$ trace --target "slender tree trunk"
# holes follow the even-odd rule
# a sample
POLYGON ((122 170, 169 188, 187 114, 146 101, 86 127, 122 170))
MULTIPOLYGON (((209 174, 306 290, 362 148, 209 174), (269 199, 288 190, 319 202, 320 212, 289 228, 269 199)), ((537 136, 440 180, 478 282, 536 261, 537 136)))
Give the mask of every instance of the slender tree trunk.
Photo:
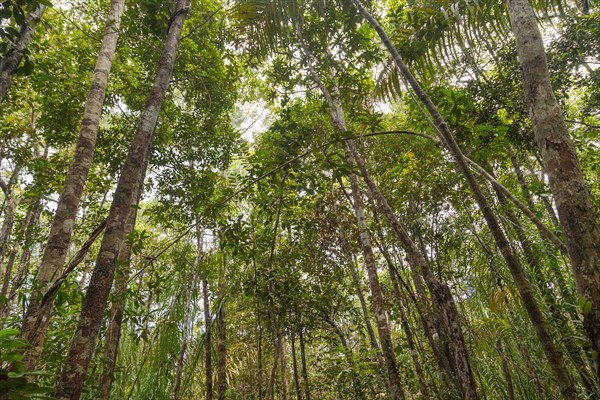
POLYGON ((273 358, 273 362, 269 379, 267 387, 266 396, 266 400, 275 400, 275 396, 274 392, 277 368, 279 358, 280 344, 280 337, 277 333, 275 340, 274 353, 273 358))
POLYGON ((300 348, 301 358, 302 374, 303 378, 304 388, 304 392, 306 400, 310 400, 310 388, 308 374, 307 364, 306 359, 305 342, 302 328, 301 330, 300 328, 299 335, 300 348))
POLYGON ((144 174, 143 168, 149 153, 149 148, 162 104, 164 100, 172 73, 179 40, 189 8, 189 0, 179 0, 171 17, 169 28, 159 63, 154 83, 141 116, 140 122, 121 173, 114 196, 108 219, 107 225, 89 287, 83 302, 80 318, 57 385, 56 399, 79 399, 83 387, 88 367, 92 357, 114 275, 118 254, 125 238, 124 230, 134 196, 136 194, 144 174))
MULTIPOLYGON (((4 209, 3 222, 0 231, 0 271, 2 271, 2 267, 4 267, 4 261, 6 257, 10 253, 9 250, 11 247, 10 239, 13 231, 15 216, 15 212, 19 203, 19 200, 17 196, 15 185, 11 183, 6 201, 6 205, 4 209)), ((13 174, 13 178, 19 175, 16 169, 13 174)), ((4 274, 6 280, 6 270, 4 274)), ((4 270, 8 269, 6 266, 4 270)))
POLYGON ((513 384, 512 377, 510 370, 504 351, 503 345, 501 339, 496 340, 496 349, 499 355, 503 372, 507 385, 507 391, 509 400, 514 400, 515 398, 514 388, 513 384))
POLYGON ((289 400, 289 384, 286 372, 287 372, 286 351, 285 336, 282 330, 280 330, 280 337, 281 335, 280 345, 281 347, 279 355, 280 355, 281 371, 282 396, 282 400, 289 400))
POLYGON ((225 289, 225 255, 223 255, 223 259, 219 274, 219 288, 221 303, 217 315, 217 333, 218 337, 217 346, 217 388, 218 400, 224 400, 226 397, 227 386, 226 345, 226 312, 225 289))
POLYGON ((554 197, 559 219, 566 241, 567 248, 579 295, 591 303, 591 311, 585 316, 584 324, 595 351, 600 353, 600 234, 591 197, 586 185, 575 149, 565 124, 561 109, 552 89, 543 41, 534 11, 528 0, 506 0, 507 8, 516 42, 518 55, 522 73, 525 99, 545 171, 548 176, 551 190, 554 197))
POLYGON ((363 294, 355 263, 352 257, 349 245, 347 241, 338 217, 338 228, 341 247, 351 273, 352 278, 361 307, 367 330, 369 342, 370 342, 371 348, 377 352, 377 357, 381 367, 385 367, 379 346, 375 334, 368 311, 366 301, 363 294))
POLYGON ((291 346, 291 350, 293 366, 294 385, 296 394, 296 400, 302 400, 302 393, 300 385, 300 381, 299 377, 297 359, 296 351, 295 336, 293 329, 290 329, 291 346))
MULTIPOLYGON (((416 348, 412 330, 408 322, 404 308, 404 302, 400 290, 397 278, 394 273, 389 255, 386 257, 388 264, 388 270, 393 287, 397 303, 402 326, 405 333, 407 341, 415 369, 421 393, 421 398, 425 400, 429 400, 430 396, 421 364, 418 353, 416 348)), ((382 249, 384 246, 382 243, 382 249)))
MULTIPOLYGON (((393 400, 404 399, 404 390, 397 363, 386 314, 383 297, 381 290, 369 234, 363 209, 361 196, 357 178, 355 174, 351 173, 350 178, 352 194, 362 248, 371 290, 372 301, 372 305, 376 318, 380 342, 388 373, 387 375, 391 391, 390 395, 393 400)), ((346 157, 352 157, 348 153, 346 157)))
POLYGON ((38 299, 43 296, 47 288, 62 270, 68 253, 73 229, 82 194, 91 166, 108 79, 115 53, 124 5, 124 0, 113 0, 109 12, 102 42, 88 94, 72 163, 66 177, 50 229, 50 233, 43 254, 35 283, 30 296, 29 303, 21 329, 21 337, 31 344, 31 349, 26 356, 26 366, 33 370, 41 352, 49 323, 53 302, 47 303, 45 307, 41 308, 38 299), (41 315, 41 323, 36 330, 34 327, 41 315))
MULTIPOLYGON (((449 129, 447 124, 431 100, 418 83, 377 21, 370 15, 358 0, 352 0, 359 11, 368 21, 376 31, 391 54, 400 72, 408 82, 433 119, 440 140, 444 143, 455 160, 459 170, 464 177, 485 219, 495 241, 509 268, 543 349, 550 367, 557 381, 562 395, 568 399, 577 399, 577 392, 565 367, 561 354, 556 348, 548 331, 545 321, 532 293, 530 285, 523 273, 521 265, 513 253, 496 217, 469 167, 467 160, 449 129)), ((600 305, 600 285, 598 291, 600 305)))
POLYGON ((26 17, 25 22, 21 28, 19 34, 14 43, 5 56, 0 59, 0 104, 4 100, 19 66, 24 57, 24 55, 32 40, 37 26, 42 17, 46 6, 40 4, 34 11, 29 13, 26 17))
POLYGON ((21 253, 17 270, 14 277, 11 282, 10 286, 10 290, 7 296, 9 300, 9 304, 7 309, 10 309, 10 304, 16 296, 16 292, 20 287, 29 268, 29 262, 31 257, 32 247, 34 244, 34 240, 35 232, 37 228, 42 209, 40 202, 42 198, 36 198, 34 203, 32 216, 24 236, 24 244, 21 248, 21 253))
MULTIPOLYGON (((23 246, 28 248, 31 234, 31 227, 37 223, 37 218, 39 215, 40 209, 39 198, 36 198, 30 205, 20 228, 20 240, 26 244, 23 246)), ((0 297, 8 298, 8 291, 11 283, 13 267, 16 261, 17 255, 20 247, 22 247, 21 243, 15 242, 11 250, 7 263, 5 267, 4 276, 1 289, 0 290, 0 297)), ((0 306, 0 316, 5 316, 10 308, 8 302, 0 306)), ((26 248, 23 248, 22 252, 26 252, 26 248)))
POLYGON ((205 331, 205 338, 204 342, 205 352, 205 370, 206 400, 213 400, 213 388, 212 365, 212 351, 211 328, 212 323, 210 309, 208 283, 207 279, 205 277, 202 281, 203 304, 205 331))
POLYGON ((408 255, 410 262, 419 267, 436 305, 440 308, 443 327, 438 325, 438 330, 444 333, 447 338, 447 344, 452 366, 458 375, 459 387, 464 399, 477 399, 478 395, 475 380, 471 368, 465 341, 459 321, 457 309, 450 289, 436 278, 422 253, 410 237, 408 233, 401 224, 368 172, 364 162, 358 153, 352 141, 347 141, 348 154, 356 161, 366 183, 403 246, 408 255))

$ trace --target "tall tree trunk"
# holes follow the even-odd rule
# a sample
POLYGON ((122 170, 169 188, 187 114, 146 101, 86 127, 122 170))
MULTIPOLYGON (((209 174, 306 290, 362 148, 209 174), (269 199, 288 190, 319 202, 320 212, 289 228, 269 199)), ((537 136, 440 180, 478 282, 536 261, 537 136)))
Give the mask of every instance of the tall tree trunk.
MULTIPOLYGON (((126 242, 120 249, 115 276, 115 286, 113 290, 113 302, 109 313, 110 317, 105 335, 105 342, 102 360, 102 372, 100 375, 98 385, 98 398, 101 400, 109 400, 112 386, 114 379, 122 326, 126 297, 127 286, 130 273, 131 254, 132 250, 131 244, 126 242)), ((135 228, 137 217, 137 208, 133 207, 129 215, 125 228, 125 237, 131 234, 135 228)), ((134 205, 139 205, 143 189, 143 184, 138 188, 137 199, 134 205)))
POLYGON ((341 247, 345 258, 351 273, 352 278, 357 296, 358 296, 366 326, 369 340, 372 349, 376 351, 378 362, 383 369, 385 366, 375 334, 368 311, 366 301, 363 294, 360 281, 358 275, 356 266, 352 257, 351 251, 341 224, 338 217, 338 229, 341 247))
POLYGON ((281 335, 277 334, 275 340, 273 362, 269 379, 267 386, 266 397, 267 400, 275 400, 275 394, 274 390, 275 388, 276 374, 279 357, 280 347, 280 336, 281 335))
POLYGON ((496 349, 499 355, 503 372, 507 385, 507 391, 509 400, 515 400, 514 385, 513 387, 512 375, 504 352, 504 348, 500 337, 496 342, 496 349))
MULTIPOLYGON (((567 399, 577 399, 577 392, 565 367, 562 356, 555 346, 542 314, 533 295, 530 285, 523 273, 522 266, 513 253, 496 217, 469 167, 468 162, 442 116, 427 94, 422 89, 379 24, 367 11, 358 0, 352 0, 359 11, 367 20, 376 31, 391 54, 397 67, 417 96, 423 103, 434 121, 437 133, 456 162, 459 170, 464 177, 485 219, 495 241, 508 266, 541 344, 550 367, 557 381, 562 395, 567 399)), ((600 285, 598 291, 600 302, 600 285)))
POLYGON ((585 316, 584 324, 595 351, 600 353, 600 230, 597 223, 591 197, 586 185, 575 149, 565 124, 561 109, 552 89, 543 41, 532 6, 528 0, 506 0, 507 7, 514 35, 523 78, 524 94, 537 144, 539 148, 545 172, 548 176, 551 190, 554 197, 559 219, 566 241, 567 248, 579 295, 591 303, 591 311, 585 316))
POLYGON ((310 388, 308 376, 308 372, 306 358, 305 343, 303 331, 304 330, 300 329, 299 333, 300 351, 301 355, 302 377, 303 375, 304 392, 306 400, 310 400, 310 388))
POLYGON ((82 194, 91 167, 99 124, 110 70, 114 59, 124 5, 124 0, 112 0, 103 38, 87 98, 72 162, 66 177, 51 226, 49 234, 23 323, 21 329, 21 337, 31 344, 31 349, 26 356, 26 366, 30 369, 34 369, 40 355, 49 324, 53 301, 48 302, 42 309, 38 299, 44 295, 48 287, 60 273, 64 265, 69 249, 73 229, 82 194), (39 319, 41 323, 35 328, 39 319))
POLYGON ((286 347, 285 340, 285 336, 282 329, 280 332, 281 339, 280 342, 280 348, 281 346, 279 357, 280 355, 281 371, 282 397, 281 395, 282 400, 289 400, 289 385, 287 376, 286 347))
POLYGON ((294 384, 296 395, 296 400, 302 400, 302 391, 300 386, 300 382, 298 370, 297 356, 296 351, 295 337, 294 330, 290 328, 291 347, 291 351, 293 366, 293 370, 294 384))
POLYGON ((107 226, 87 292, 83 302, 79 321, 57 385, 56 399, 78 399, 84 386, 86 373, 95 347, 97 337, 113 280, 118 254, 125 238, 124 231, 133 200, 141 183, 152 137, 171 77, 179 41, 183 27, 189 8, 189 0, 179 0, 172 15, 163 50, 160 58, 155 80, 141 116, 140 122, 120 175, 109 214, 107 226))
POLYGON ((223 259, 219 274, 219 292, 221 301, 217 316, 217 387, 218 400, 223 400, 226 398, 227 384, 227 369, 226 360, 227 356, 226 351, 226 317, 225 284, 225 256, 223 253, 223 259))
MULTIPOLYGON (((391 391, 390 395, 393 400, 405 399, 404 390, 394 350, 385 309, 383 296, 379 282, 374 256, 364 214, 358 180, 355 174, 351 173, 350 178, 353 200, 359 232, 366 267, 370 285, 372 300, 372 305, 376 318, 381 347, 387 370, 387 375, 391 391)), ((346 157, 352 157, 348 153, 346 157)))
MULTIPOLYGON (((25 216, 20 228, 19 238, 19 242, 15 241, 11 250, 7 263, 5 267, 4 276, 1 289, 0 290, 0 297, 8 298, 8 292, 12 277, 12 273, 19 249, 21 248, 24 241, 26 247, 28 244, 28 240, 31 233, 31 227, 37 223, 37 217, 39 216, 40 208, 40 203, 39 205, 40 198, 38 197, 32 201, 25 216)), ((0 306, 0 316, 5 315, 9 308, 8 302, 0 306)), ((23 248, 23 252, 26 252, 25 248, 23 248)))
POLYGON ((212 321, 210 311, 209 292, 207 279, 205 277, 202 281, 203 307, 204 316, 205 334, 204 346, 205 348, 205 370, 206 400, 212 400, 213 396, 213 386, 212 363, 212 350, 211 329, 212 321))
POLYGON ((27 15, 24 23, 21 28, 18 36, 6 55, 0 59, 0 104, 4 100, 19 66, 24 57, 24 55, 32 40, 37 26, 42 17, 46 6, 40 4, 35 10, 27 15))

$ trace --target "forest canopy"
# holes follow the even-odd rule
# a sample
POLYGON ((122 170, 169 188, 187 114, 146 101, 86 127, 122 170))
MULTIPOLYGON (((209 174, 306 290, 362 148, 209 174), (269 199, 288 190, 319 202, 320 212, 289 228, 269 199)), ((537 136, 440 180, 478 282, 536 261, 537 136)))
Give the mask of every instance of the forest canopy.
POLYGON ((245 399, 249 400, 438 399, 600 399, 600 11, 593 0, 457 0, 305 0, 99 0, 0 0, 0 399, 245 399))

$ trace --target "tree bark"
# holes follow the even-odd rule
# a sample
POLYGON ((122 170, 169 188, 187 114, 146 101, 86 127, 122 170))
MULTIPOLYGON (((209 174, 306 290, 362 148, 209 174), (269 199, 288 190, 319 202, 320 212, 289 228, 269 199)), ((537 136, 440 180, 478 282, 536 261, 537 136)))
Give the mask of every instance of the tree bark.
MULTIPOLYGON (((468 162, 442 116, 427 94, 422 89, 379 24, 367 11, 358 0, 352 0, 359 11, 377 32, 383 43, 391 54, 398 68, 417 96, 422 102, 432 118, 441 141, 445 144, 465 179, 484 217, 498 247, 505 260, 517 287, 551 369, 557 381, 562 395, 567 399, 577 399, 577 392, 565 367, 562 356, 555 346, 549 333, 544 319, 531 290, 529 283, 523 273, 522 267, 513 253, 496 217, 469 167, 468 162)), ((598 291, 600 305, 600 285, 598 291)), ((600 278, 596 281, 600 282, 600 278)))
POLYGON ((171 17, 164 48, 161 54, 155 80, 141 116, 140 122, 121 173, 110 210, 105 234, 103 238, 88 290, 84 299, 78 324, 57 385, 56 399, 78 399, 84 386, 86 373, 93 354, 104 311, 106 307, 109 293, 113 282, 117 257, 124 240, 124 231, 133 199, 141 183, 152 137, 171 77, 180 37, 189 8, 189 0, 179 0, 171 17))
POLYGON ((296 400, 302 400, 302 391, 300 386, 300 382, 298 370, 297 356, 296 352, 295 335, 293 329, 290 329, 291 346, 291 350, 293 366, 294 385, 296 394, 296 400))
MULTIPOLYGON (((106 330, 104 350, 102 358, 102 373, 100 374, 98 386, 98 398, 101 400, 109 400, 113 382, 114 382, 116 365, 120 340, 126 297, 126 291, 130 273, 131 253, 132 249, 130 243, 125 243, 120 249, 115 276, 115 287, 113 290, 114 297, 110 312, 110 319, 106 330)), ((137 208, 133 208, 129 214, 127 223, 125 227, 125 237, 131 234, 135 228, 137 217, 137 208)), ((137 200, 134 205, 139 205, 143 189, 141 184, 137 194, 137 200)))
POLYGON ((212 357, 212 352, 211 329, 212 321, 210 312, 209 293, 207 277, 202 280, 203 305, 205 332, 204 348, 205 346, 205 368, 206 400, 212 400, 213 396, 212 357))
POLYGON ((548 177, 551 191, 554 197, 560 224, 565 238, 569 256, 579 295, 587 301, 591 302, 591 309, 584 319, 584 326, 597 354, 600 350, 600 230, 597 223, 591 197, 586 185, 575 149, 567 129, 560 107, 552 89, 543 41, 533 9, 528 0, 506 0, 507 8, 516 42, 517 51, 522 73, 525 100, 545 171, 548 177))
MULTIPOLYGON (((363 209, 361 196, 357 178, 355 174, 351 173, 349 178, 351 183, 352 195, 363 254, 371 291, 373 309, 376 319, 381 347, 387 370, 387 375, 391 392, 390 395, 393 400, 405 399, 404 389, 397 363, 386 314, 383 297, 381 290, 369 234, 363 209)), ((347 157, 350 158, 351 154, 347 151, 347 157)))
POLYGON ((110 71, 115 54, 119 33, 121 16, 124 8, 124 0, 113 0, 109 12, 102 42, 88 94, 72 163, 67 174, 52 223, 34 286, 31 292, 28 306, 21 329, 21 338, 30 343, 31 349, 26 355, 26 366, 30 369, 34 369, 42 349, 49 323, 53 302, 51 301, 41 308, 39 300, 63 268, 68 252, 75 220, 94 154, 96 139, 110 71), (41 322, 36 330, 35 326, 39 319, 41 322))
POLYGON ((302 372, 304 388, 304 392, 306 400, 310 400, 310 388, 308 376, 308 372, 306 359, 305 342, 302 328, 301 330, 300 328, 299 335, 300 348, 301 358, 302 372))
POLYGON ((25 52, 29 46, 33 38, 37 26, 42 17, 46 6, 40 4, 34 11, 29 13, 26 17, 25 22, 21 28, 19 34, 14 43, 5 56, 0 59, 0 104, 4 100, 19 66, 24 57, 25 52))
POLYGON ((219 290, 221 302, 217 315, 217 390, 218 400, 224 400, 226 397, 227 386, 226 343, 226 312, 225 289, 225 255, 223 255, 223 259, 219 274, 219 290))

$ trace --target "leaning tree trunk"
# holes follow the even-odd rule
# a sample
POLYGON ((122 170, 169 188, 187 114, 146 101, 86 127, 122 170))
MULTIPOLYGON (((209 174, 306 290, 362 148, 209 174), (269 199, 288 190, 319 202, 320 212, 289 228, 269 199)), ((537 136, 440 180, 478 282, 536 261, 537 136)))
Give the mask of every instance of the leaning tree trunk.
POLYGON ((109 214, 106 230, 86 295, 83 302, 80 317, 57 386, 56 399, 78 399, 84 386, 86 374, 95 348, 97 338, 113 281, 118 254, 125 238, 124 231, 133 200, 141 182, 159 112, 163 103, 172 73, 180 37, 189 8, 189 0, 179 0, 171 17, 169 28, 153 85, 141 116, 137 130, 121 172, 109 214))
POLYGON ((29 369, 34 369, 41 352, 49 324, 53 301, 47 302, 45 306, 41 307, 39 300, 54 280, 61 272, 67 256, 78 208, 91 166, 109 74, 115 54, 119 33, 121 17, 124 7, 124 0, 113 0, 108 16, 103 38, 88 94, 72 163, 67 174, 52 223, 34 286, 31 292, 28 306, 21 329, 21 337, 31 344, 31 349, 26 356, 26 364, 29 369))
MULTIPOLYGON (((381 348, 384 358, 387 370, 387 375, 391 392, 390 395, 393 400, 404 399, 404 390, 394 350, 385 309, 383 296, 379 280, 367 225, 362 205, 362 200, 357 178, 355 174, 351 172, 350 177, 351 188, 354 206, 363 254, 371 291, 372 299, 372 305, 376 318, 381 348)), ((351 163, 351 154, 346 154, 351 163)))
POLYGON ((42 17, 46 6, 41 4, 33 11, 26 16, 25 22, 21 28, 19 34, 14 43, 5 56, 0 59, 0 104, 4 100, 19 66, 24 57, 24 55, 32 40, 37 26, 42 17))
MULTIPOLYGON (((445 121, 439 111, 414 77, 385 33, 379 24, 368 12, 358 0, 352 0, 359 11, 375 30, 390 53, 398 69, 421 101, 433 119, 437 134, 456 162, 458 169, 464 177, 484 217, 497 246, 504 258, 514 280, 551 369, 556 379, 562 395, 567 399, 577 399, 577 392, 566 369, 561 355, 554 344, 543 316, 537 304, 529 283, 524 275, 522 266, 514 254, 489 203, 469 167, 467 159, 464 155, 445 121)), ((597 287, 598 293, 600 301, 600 287, 597 287)), ((595 282, 600 282, 600 278, 595 282)))
POLYGON ((545 171, 548 176, 551 190, 554 197, 559 219, 566 241, 567 248, 579 295, 591 303, 591 310, 585 317, 584 324, 595 351, 600 353, 600 230, 597 223, 591 197, 586 185, 575 149, 564 121, 560 107, 552 89, 543 41, 533 9, 528 0, 506 0, 507 7, 516 43, 517 51, 522 73, 525 99, 545 171))

